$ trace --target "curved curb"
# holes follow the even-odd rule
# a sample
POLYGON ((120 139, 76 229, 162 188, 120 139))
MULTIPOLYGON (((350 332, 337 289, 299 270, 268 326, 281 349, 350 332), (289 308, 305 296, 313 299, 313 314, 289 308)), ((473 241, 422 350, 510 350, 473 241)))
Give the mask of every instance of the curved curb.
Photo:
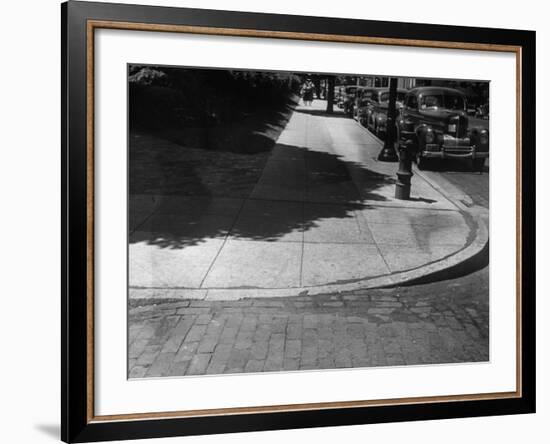
POLYGON ((356 282, 324 285, 313 287, 270 289, 150 289, 129 288, 129 299, 156 299, 160 300, 171 299, 180 300, 184 299, 207 300, 236 300, 250 298, 272 298, 316 295, 330 293, 342 293, 351 291, 412 285, 418 283, 425 283, 429 281, 444 278, 446 273, 451 273, 459 267, 463 267, 477 260, 486 253, 489 239, 488 229, 480 216, 472 218, 473 230, 473 238, 467 246, 445 258, 413 269, 373 278, 364 279, 356 282))
POLYGON ((487 226, 480 216, 473 219, 476 225, 474 238, 470 244, 456 253, 448 257, 434 263, 419 267, 418 269, 403 272, 403 275, 399 276, 398 282, 388 285, 382 285, 377 288, 385 288, 397 286, 405 286, 429 283, 438 280, 443 280, 449 278, 456 273, 459 268, 466 268, 482 259, 487 254, 489 243, 489 236, 487 226))
POLYGON ((351 291, 412 285, 420 280, 439 279, 442 274, 457 267, 463 266, 483 255, 489 241, 488 230, 481 217, 473 218, 475 226, 473 239, 468 245, 457 252, 443 259, 413 269, 373 278, 366 279, 346 284, 332 284, 313 287, 305 287, 296 289, 254 290, 209 290, 205 300, 226 300, 230 295, 225 293, 233 292, 240 293, 238 299, 250 297, 264 297, 307 296, 331 293, 342 293, 351 291), (245 294, 250 291, 250 295, 245 294))

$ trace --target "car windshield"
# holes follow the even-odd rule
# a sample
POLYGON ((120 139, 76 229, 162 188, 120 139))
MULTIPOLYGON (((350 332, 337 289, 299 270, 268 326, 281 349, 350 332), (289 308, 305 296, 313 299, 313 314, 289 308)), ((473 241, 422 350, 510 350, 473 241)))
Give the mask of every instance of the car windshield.
POLYGON ((420 101, 420 105, 421 109, 436 109, 441 108, 455 110, 465 110, 465 102, 463 97, 459 95, 453 94, 428 94, 422 96, 420 101))
MULTIPOLYGON (((389 100, 389 92, 382 92, 380 96, 380 102, 383 103, 388 102, 389 100)), ((401 102, 403 102, 405 97, 405 93, 403 92, 397 92, 396 101, 401 102)))

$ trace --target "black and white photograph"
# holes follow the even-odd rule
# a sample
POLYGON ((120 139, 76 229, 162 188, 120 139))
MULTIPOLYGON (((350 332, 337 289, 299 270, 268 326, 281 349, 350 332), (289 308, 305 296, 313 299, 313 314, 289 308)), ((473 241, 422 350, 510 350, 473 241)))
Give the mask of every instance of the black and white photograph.
POLYGON ((394 77, 381 75, 258 71, 130 64, 128 68, 128 264, 128 378, 273 372, 483 362, 489 361, 489 81, 394 77))

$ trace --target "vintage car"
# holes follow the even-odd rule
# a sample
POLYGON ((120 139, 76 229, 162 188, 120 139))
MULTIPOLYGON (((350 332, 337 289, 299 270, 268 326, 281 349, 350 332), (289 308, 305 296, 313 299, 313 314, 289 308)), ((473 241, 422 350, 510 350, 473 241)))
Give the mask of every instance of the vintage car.
POLYGON ((372 87, 361 87, 361 89, 357 90, 355 100, 354 107, 352 111, 352 117, 356 120, 360 122, 364 119, 365 114, 372 99, 378 88, 372 87))
POLYGON ((333 90, 333 99, 335 104, 339 104, 338 103, 340 99, 340 88, 339 86, 335 86, 333 90))
POLYGON ((338 108, 342 109, 343 107, 344 102, 345 98, 345 86, 340 86, 336 88, 335 93, 335 103, 338 108))
POLYGON ((475 111, 475 117, 477 118, 484 119, 488 119, 489 117, 489 103, 485 103, 485 104, 478 106, 475 111))
POLYGON ((433 160, 449 158, 466 158, 471 159, 474 169, 481 169, 489 155, 489 134, 487 125, 468 125, 466 96, 458 90, 442 87, 429 86, 413 88, 406 95, 396 123, 396 146, 410 149, 420 169, 426 168, 433 160))
POLYGON ((355 96, 356 92, 359 87, 355 85, 349 85, 344 87, 341 91, 340 99, 338 103, 339 108, 342 108, 346 114, 350 115, 353 111, 354 102, 355 100, 355 96))
MULTIPOLYGON (((388 109, 389 95, 389 88, 377 88, 370 100, 364 113, 364 117, 361 123, 378 136, 380 137, 386 135, 386 125, 388 109)), ((407 91, 404 89, 397 89, 396 100, 396 110, 399 110, 403 105, 403 101, 407 91)))

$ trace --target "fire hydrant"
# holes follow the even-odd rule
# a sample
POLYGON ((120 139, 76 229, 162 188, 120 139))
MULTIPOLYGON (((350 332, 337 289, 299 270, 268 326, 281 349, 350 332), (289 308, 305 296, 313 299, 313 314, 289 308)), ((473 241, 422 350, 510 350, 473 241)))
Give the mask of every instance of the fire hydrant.
POLYGON ((395 198, 403 200, 410 200, 411 179, 413 175, 412 170, 412 158, 409 145, 400 145, 399 150, 399 167, 397 173, 397 180, 395 194, 395 198))

